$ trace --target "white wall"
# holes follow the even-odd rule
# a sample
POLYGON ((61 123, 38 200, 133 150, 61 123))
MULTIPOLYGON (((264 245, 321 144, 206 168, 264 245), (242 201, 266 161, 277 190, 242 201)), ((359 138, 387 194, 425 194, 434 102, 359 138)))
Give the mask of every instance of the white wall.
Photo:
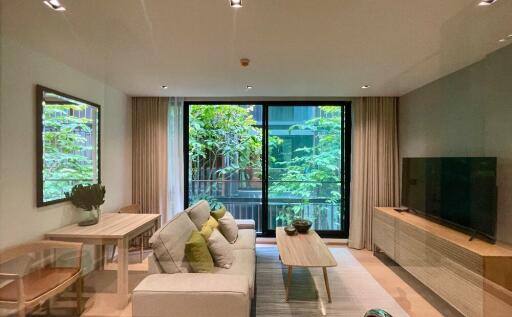
POLYGON ((400 157, 451 156, 494 156, 498 158, 497 182, 498 186, 498 239, 512 244, 512 73, 512 45, 507 46, 491 54, 481 61, 405 95, 400 98, 399 117, 400 157))
POLYGON ((20 45, 14 41, 1 37, 0 60, 1 69, 0 80, 0 249, 29 240, 42 238, 44 233, 76 221, 80 215, 69 202, 36 209, 36 178, 35 85, 39 84, 101 105, 101 126, 102 130, 101 141, 101 149, 102 181, 107 190, 106 201, 102 208, 104 212, 113 211, 131 202, 131 132, 130 99, 123 93, 105 84, 52 59, 20 45))

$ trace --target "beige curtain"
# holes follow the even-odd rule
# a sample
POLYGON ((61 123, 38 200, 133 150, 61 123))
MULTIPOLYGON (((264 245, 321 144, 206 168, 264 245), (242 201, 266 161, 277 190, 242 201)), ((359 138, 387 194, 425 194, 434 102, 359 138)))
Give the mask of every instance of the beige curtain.
POLYGON ((372 250, 372 220, 374 207, 395 206, 399 205, 399 184, 398 131, 397 113, 398 109, 398 99, 391 97, 365 97, 357 100, 353 107, 353 144, 351 198, 349 247, 372 250))
POLYGON ((167 151, 168 111, 169 98, 159 97, 136 97, 132 99, 132 120, 133 124, 132 131, 132 146, 133 150, 132 165, 132 195, 133 203, 139 204, 143 213, 153 213, 162 215, 162 222, 167 221, 167 179, 168 175, 167 171, 168 165, 167 159, 168 155, 167 151))

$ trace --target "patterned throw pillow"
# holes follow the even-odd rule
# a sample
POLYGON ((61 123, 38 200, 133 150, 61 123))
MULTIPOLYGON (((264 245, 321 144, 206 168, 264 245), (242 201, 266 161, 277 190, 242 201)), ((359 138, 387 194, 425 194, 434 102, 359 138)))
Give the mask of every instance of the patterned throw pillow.
POLYGON ((216 266, 228 269, 230 268, 233 262, 234 258, 234 250, 233 245, 228 242, 225 237, 221 234, 219 230, 214 229, 207 242, 209 250, 214 260, 216 266))
POLYGON ((238 226, 234 218, 230 212, 226 212, 224 216, 218 220, 219 224, 219 229, 229 243, 233 244, 236 240, 238 236, 238 226))

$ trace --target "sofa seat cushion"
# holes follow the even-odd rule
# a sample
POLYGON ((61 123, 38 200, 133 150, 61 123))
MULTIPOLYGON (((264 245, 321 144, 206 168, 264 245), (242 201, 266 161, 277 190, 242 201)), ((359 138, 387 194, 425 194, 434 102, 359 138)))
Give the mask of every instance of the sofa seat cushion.
POLYGON ((210 208, 208 202, 205 200, 201 200, 195 204, 185 210, 185 212, 189 215, 190 219, 195 225, 197 229, 197 230, 201 230, 202 226, 209 220, 210 216, 210 208))
POLYGON ((208 273, 203 274, 189 273, 183 274, 175 274, 171 275, 167 274, 154 274, 148 276, 136 286, 133 293, 146 292, 184 293, 191 293, 192 295, 200 293, 209 293, 232 292, 247 295, 247 288, 248 286, 246 280, 238 277, 228 278, 230 279, 223 278, 216 274, 208 273))
POLYGON ((186 213, 183 212, 178 214, 172 219, 165 224, 151 237, 150 242, 155 256, 160 266, 165 273, 186 273, 190 271, 190 266, 185 256, 185 245, 193 231, 197 231, 197 229, 186 213))
POLYGON ((240 229, 242 230, 238 230, 238 237, 237 239, 233 245, 235 250, 246 249, 254 250, 255 249, 256 237, 256 231, 252 229, 240 229))
MULTIPOLYGON (((32 272, 22 277, 22 281, 26 298, 24 299, 27 301, 31 301, 48 292, 72 278, 79 272, 79 268, 42 268, 32 272)), ((18 299, 17 281, 13 281, 0 288, 0 301, 16 302, 18 299)))
POLYGON ((248 280, 249 286, 249 292, 252 299, 254 296, 255 273, 256 263, 255 250, 245 249, 240 250, 234 250, 234 260, 231 268, 227 269, 215 267, 213 272, 217 274, 235 275, 239 275, 246 276, 248 280))
POLYGON ((174 316, 178 317, 208 316, 250 316, 250 298, 248 292, 248 282, 245 276, 231 276, 209 273, 200 274, 192 273, 179 274, 156 274, 148 276, 134 289, 132 299, 132 315, 139 317, 174 316))

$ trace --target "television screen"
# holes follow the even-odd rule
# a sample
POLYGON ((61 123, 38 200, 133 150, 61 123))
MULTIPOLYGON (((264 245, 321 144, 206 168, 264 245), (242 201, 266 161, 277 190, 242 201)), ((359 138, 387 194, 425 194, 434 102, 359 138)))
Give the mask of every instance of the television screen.
POLYGON ((496 158, 486 157, 447 157, 445 158, 404 158, 402 172, 402 205, 425 216, 465 229, 469 232, 477 232, 495 241, 497 216, 496 158))

